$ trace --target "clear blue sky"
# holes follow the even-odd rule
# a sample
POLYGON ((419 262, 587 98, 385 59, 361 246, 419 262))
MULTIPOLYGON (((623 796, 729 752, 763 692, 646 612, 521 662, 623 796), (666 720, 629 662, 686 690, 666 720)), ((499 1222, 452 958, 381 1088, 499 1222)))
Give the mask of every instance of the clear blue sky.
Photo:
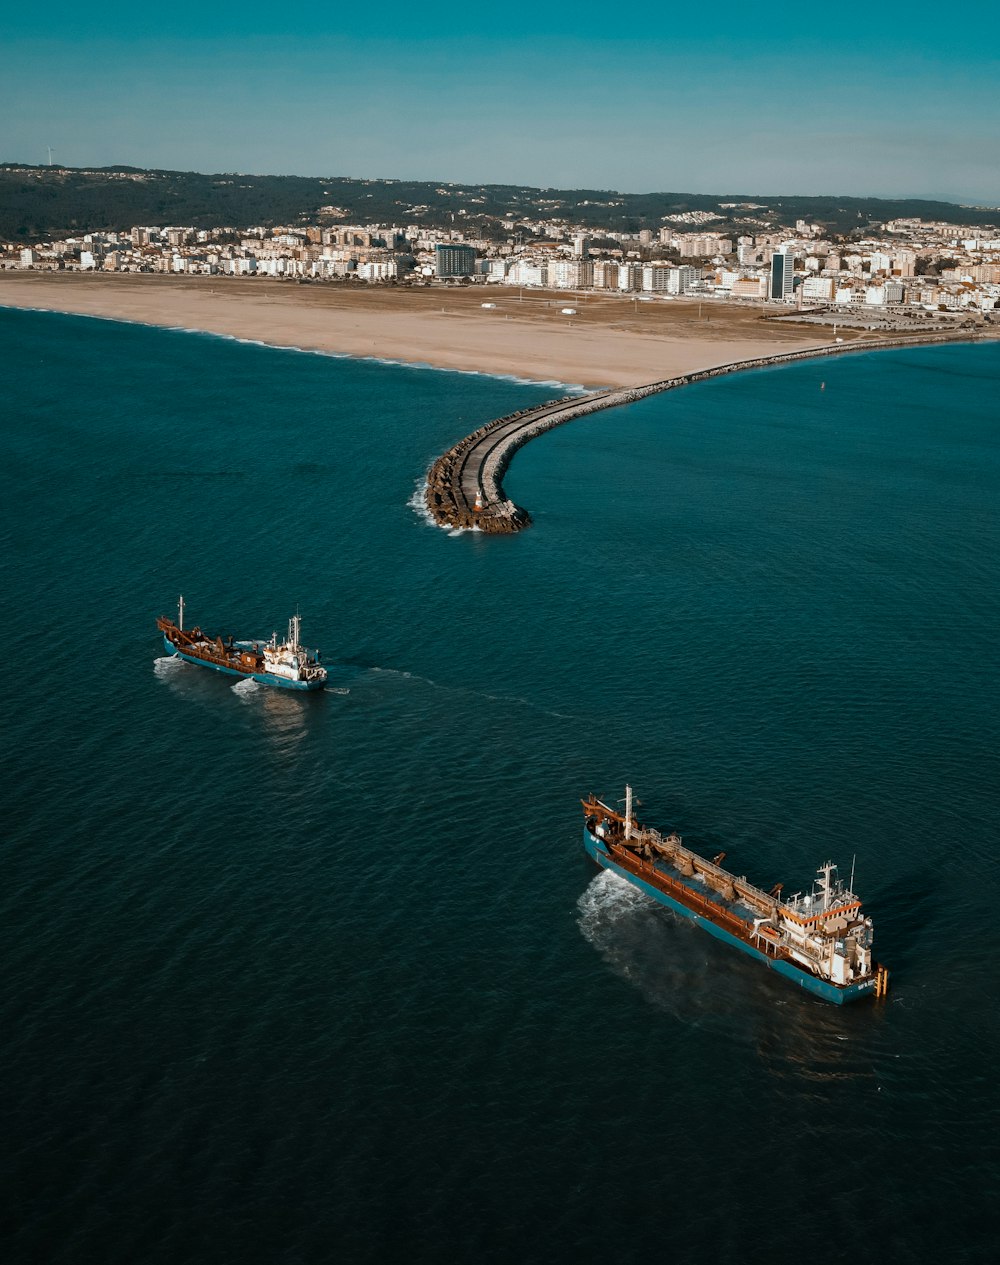
POLYGON ((51 144, 56 162, 80 166, 118 163, 192 170, 394 177, 650 191, 907 195, 1000 205, 1000 4, 973 0, 952 10, 918 0, 838 9, 802 4, 733 4, 600 6, 553 0, 540 6, 375 3, 368 6, 173 3, 155 6, 115 2, 92 8, 55 1, 0 20, 4 70, 0 78, 0 160, 44 163, 51 144))

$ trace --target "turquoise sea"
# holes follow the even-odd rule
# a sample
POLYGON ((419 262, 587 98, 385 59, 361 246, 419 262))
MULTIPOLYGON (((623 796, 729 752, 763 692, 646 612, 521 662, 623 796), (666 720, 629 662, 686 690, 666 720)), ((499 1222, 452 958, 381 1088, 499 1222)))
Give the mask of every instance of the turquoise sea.
POLYGON ((535 524, 516 538, 452 535, 428 525, 410 502, 431 459, 483 420, 559 393, 555 387, 282 351, 205 336, 48 314, 2 311, 3 883, 0 887, 3 1261, 52 1265, 449 1262, 995 1261, 1000 1202, 998 705, 1000 344, 865 354, 737 375, 577 421, 534 442, 516 456, 505 484, 535 524), (806 996, 590 865, 581 848, 581 795, 620 796, 628 779, 643 802, 638 814, 764 885, 801 890, 828 857, 855 871, 893 985, 887 1001, 837 1009, 806 996), (280 631, 296 608, 331 671, 329 692, 300 698, 166 660, 154 626, 184 592, 190 622, 242 637, 280 631))

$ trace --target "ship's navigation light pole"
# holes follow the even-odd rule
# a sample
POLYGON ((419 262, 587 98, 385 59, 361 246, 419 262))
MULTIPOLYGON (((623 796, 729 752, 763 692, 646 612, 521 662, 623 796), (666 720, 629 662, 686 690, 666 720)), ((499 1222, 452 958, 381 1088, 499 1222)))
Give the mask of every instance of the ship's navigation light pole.
POLYGON ((632 787, 626 784, 625 822, 624 823, 624 838, 629 841, 632 836, 632 819, 633 797, 632 787))
POLYGON ((184 602, 183 595, 179 595, 178 612, 178 628, 183 631, 184 623, 184 602))

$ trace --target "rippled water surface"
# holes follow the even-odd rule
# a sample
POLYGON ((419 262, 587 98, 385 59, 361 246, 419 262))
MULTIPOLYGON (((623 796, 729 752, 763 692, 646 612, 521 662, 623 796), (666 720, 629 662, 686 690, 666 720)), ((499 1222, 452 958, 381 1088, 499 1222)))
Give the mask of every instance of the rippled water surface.
POLYGON ((449 534, 428 526, 409 503, 430 459, 481 421, 553 394, 552 388, 284 352, 203 337, 43 314, 0 312, 5 359, 2 561, 6 612, 3 940, 4 1259, 20 1262, 719 1261, 864 1253, 875 1261, 992 1261, 998 1184, 997 679, 1000 346, 950 347, 865 355, 739 375, 573 422, 517 454, 506 487, 536 523, 514 539, 449 534), (580 844, 580 795, 615 795, 633 781, 643 816, 766 886, 804 887, 821 861, 852 862, 893 981, 888 1001, 838 1010, 799 993, 589 864, 580 844), (328 692, 304 698, 230 680, 165 658, 153 623, 184 592, 191 621, 240 636, 267 634, 297 609, 331 670, 328 692))

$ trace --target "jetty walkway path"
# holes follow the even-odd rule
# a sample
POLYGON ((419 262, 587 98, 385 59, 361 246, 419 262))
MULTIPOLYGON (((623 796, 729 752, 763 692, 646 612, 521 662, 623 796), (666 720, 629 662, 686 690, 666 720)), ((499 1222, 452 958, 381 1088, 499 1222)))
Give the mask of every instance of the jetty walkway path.
POLYGON ((539 434, 571 420, 598 411, 631 403, 655 394, 738 371, 852 352, 978 340, 975 334, 965 332, 961 334, 873 340, 839 343, 734 362, 637 387, 611 389, 563 398, 492 420, 458 442, 434 462, 427 474, 425 498, 428 511, 439 525, 454 528, 474 529, 493 534, 510 534, 530 525, 530 515, 506 497, 501 479, 517 449, 539 434))

